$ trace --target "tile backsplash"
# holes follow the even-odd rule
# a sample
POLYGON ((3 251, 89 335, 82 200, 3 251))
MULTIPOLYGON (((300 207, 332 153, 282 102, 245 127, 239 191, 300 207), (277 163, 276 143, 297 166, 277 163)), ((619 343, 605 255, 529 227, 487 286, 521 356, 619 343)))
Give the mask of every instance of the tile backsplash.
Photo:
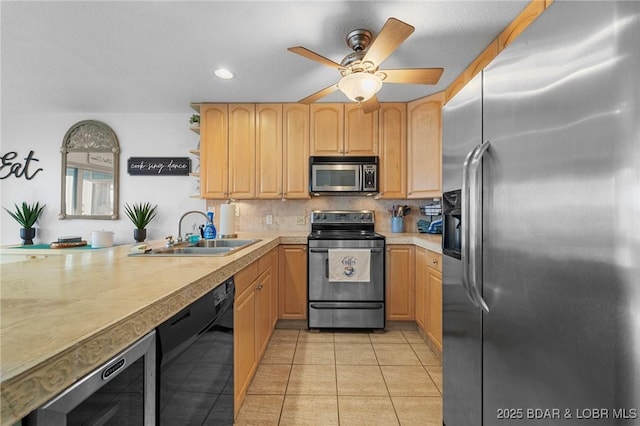
MULTIPOLYGON (((313 210, 373 210, 375 214, 375 230, 381 232, 391 232, 391 215, 388 210, 395 205, 407 205, 412 209, 410 214, 405 217, 405 232, 418 232, 416 224, 419 219, 430 221, 430 217, 421 215, 419 207, 433 202, 433 199, 407 200, 378 200, 367 197, 359 197, 323 196, 305 200, 239 200, 233 202, 240 213, 236 216, 235 228, 236 232, 264 231, 269 230, 310 231, 310 216, 313 210), (272 215, 272 225, 267 225, 267 218, 268 214, 272 215)), ((212 200, 207 200, 207 210, 212 210, 216 212, 216 226, 219 225, 218 213, 224 201, 212 200)))

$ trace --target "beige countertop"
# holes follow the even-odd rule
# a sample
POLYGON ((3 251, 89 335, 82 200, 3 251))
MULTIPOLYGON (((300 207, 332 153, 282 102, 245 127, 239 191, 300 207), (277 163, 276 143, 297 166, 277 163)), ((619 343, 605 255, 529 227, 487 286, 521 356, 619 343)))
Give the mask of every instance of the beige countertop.
MULTIPOLYGON (((107 360, 136 341, 181 309, 280 244, 307 244, 307 232, 271 232, 240 235, 241 238, 261 238, 259 242, 226 257, 129 257, 130 245, 91 250, 55 249, 30 251, 26 249, 1 248, 0 335, 1 425, 10 425, 41 405, 107 360), (6 257, 21 256, 21 261, 5 262, 6 257)), ((439 236, 420 234, 397 234, 387 233, 387 244, 413 244, 441 253, 439 236)), ((150 245, 165 243, 157 240, 150 245)))

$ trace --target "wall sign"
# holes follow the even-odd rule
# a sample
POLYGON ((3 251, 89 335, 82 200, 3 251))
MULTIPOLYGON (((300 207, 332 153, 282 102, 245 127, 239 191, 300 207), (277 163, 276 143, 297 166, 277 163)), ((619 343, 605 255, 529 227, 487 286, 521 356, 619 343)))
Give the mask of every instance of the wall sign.
POLYGON ((33 179, 39 172, 43 170, 41 167, 34 170, 29 168, 33 162, 38 162, 39 160, 34 157, 34 152, 32 149, 25 158, 18 161, 14 161, 18 155, 16 151, 11 151, 4 154, 0 157, 0 179, 4 179, 9 177, 12 175, 18 178, 23 177, 27 180, 33 179))
POLYGON ((188 175, 190 171, 190 157, 130 157, 127 162, 127 170, 129 175, 188 175))

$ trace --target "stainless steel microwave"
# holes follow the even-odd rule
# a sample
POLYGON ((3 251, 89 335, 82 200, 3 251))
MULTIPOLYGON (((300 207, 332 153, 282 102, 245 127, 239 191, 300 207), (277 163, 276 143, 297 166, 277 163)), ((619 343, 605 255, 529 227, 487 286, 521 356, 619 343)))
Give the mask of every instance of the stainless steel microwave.
POLYGON ((372 195, 378 193, 378 156, 311 156, 309 170, 310 174, 309 185, 311 194, 316 195, 372 195))

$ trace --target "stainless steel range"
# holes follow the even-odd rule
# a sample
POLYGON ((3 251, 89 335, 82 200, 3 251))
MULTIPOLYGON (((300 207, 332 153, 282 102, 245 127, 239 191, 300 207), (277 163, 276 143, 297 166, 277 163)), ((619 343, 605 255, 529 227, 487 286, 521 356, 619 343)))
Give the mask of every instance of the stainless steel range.
POLYGON ((308 325, 309 329, 320 328, 361 328, 384 329, 385 325, 385 237, 374 232, 374 215, 373 211, 330 210, 332 211, 313 211, 311 218, 311 232, 308 238, 308 325))

